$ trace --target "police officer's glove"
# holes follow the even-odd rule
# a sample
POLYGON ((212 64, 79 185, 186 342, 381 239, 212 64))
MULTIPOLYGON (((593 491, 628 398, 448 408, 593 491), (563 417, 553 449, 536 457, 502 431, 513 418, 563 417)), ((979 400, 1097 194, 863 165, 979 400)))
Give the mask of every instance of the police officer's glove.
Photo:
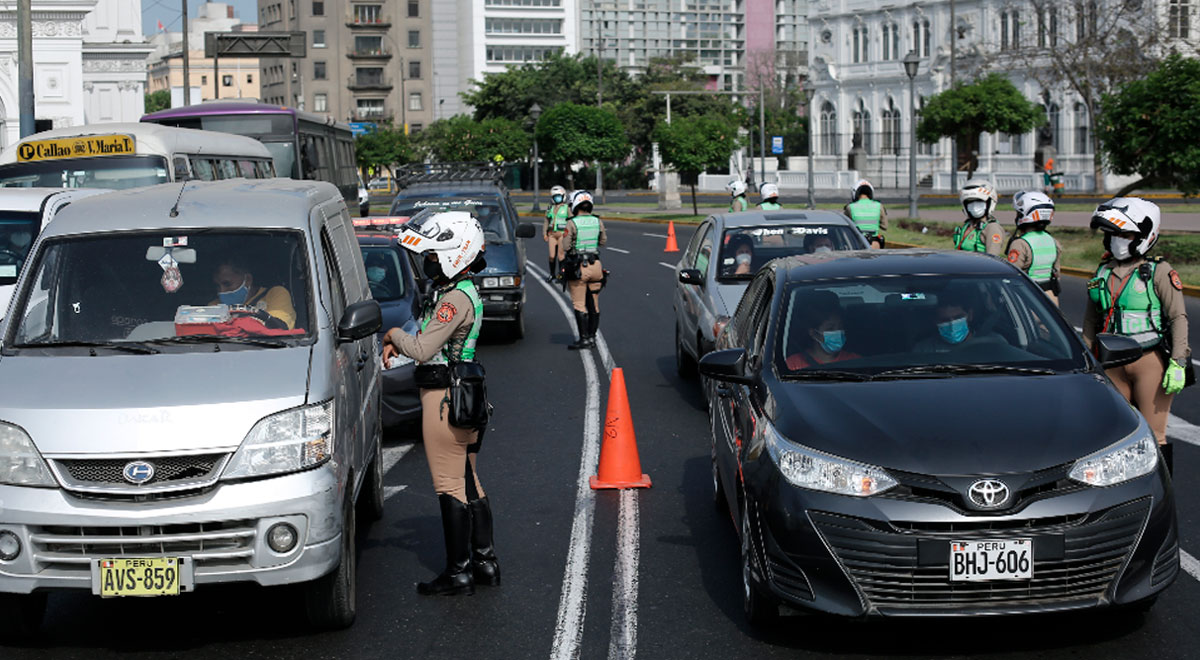
POLYGON ((1184 389, 1186 378, 1185 368, 1175 360, 1170 360, 1168 363, 1162 386, 1166 394, 1172 395, 1177 393, 1184 389))

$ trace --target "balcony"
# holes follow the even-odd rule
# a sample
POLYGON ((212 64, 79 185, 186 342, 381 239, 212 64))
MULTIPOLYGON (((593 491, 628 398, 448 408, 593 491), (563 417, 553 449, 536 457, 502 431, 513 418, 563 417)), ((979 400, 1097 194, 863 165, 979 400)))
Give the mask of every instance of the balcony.
POLYGON ((360 48, 350 47, 347 52, 347 56, 351 59, 358 60, 366 60, 385 61, 392 58, 393 54, 388 47, 384 46, 379 48, 360 48))
POLYGON ((346 87, 351 91, 389 91, 393 89, 390 77, 381 76, 377 77, 373 76, 366 76, 360 77, 352 75, 347 78, 346 87))
POLYGON ((388 109, 381 109, 378 112, 373 109, 357 109, 351 113, 350 121, 355 122, 370 122, 383 125, 391 124, 394 118, 392 112, 388 109))
POLYGON ((372 16, 369 14, 356 14, 352 12, 348 12, 345 17, 347 27, 354 28, 391 28, 391 17, 383 15, 372 16))

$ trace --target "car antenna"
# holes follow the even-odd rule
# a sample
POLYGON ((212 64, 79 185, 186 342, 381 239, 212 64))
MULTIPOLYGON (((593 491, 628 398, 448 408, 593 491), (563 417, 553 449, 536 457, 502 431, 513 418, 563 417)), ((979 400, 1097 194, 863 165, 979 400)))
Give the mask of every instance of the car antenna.
POLYGON ((184 191, 186 187, 187 181, 184 181, 181 185, 180 191, 176 201, 174 205, 169 212, 169 216, 173 218, 177 217, 179 215, 178 208, 180 202, 184 191))

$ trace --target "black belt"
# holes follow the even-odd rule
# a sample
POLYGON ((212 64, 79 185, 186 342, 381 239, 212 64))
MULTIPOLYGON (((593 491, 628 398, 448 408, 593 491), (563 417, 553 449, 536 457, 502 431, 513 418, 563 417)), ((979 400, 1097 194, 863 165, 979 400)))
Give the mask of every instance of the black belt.
POLYGON ((425 389, 443 389, 449 387, 451 383, 449 365, 445 364, 418 364, 414 369, 414 381, 418 388, 425 389))

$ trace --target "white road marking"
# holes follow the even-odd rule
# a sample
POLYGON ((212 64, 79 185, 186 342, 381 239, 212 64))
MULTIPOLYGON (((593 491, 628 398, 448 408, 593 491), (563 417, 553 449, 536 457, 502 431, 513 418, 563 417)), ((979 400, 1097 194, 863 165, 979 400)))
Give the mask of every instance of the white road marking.
POLYGON ((606 247, 606 249, 620 253, 625 254, 630 254, 630 251, 619 248, 611 247, 606 247))
POLYGON ((658 264, 667 268, 673 270, 676 268, 676 264, 671 264, 664 262, 658 262, 658 264))
MULTIPOLYGON (((602 331, 598 330, 596 339, 597 349, 600 355, 601 362, 605 369, 606 375, 610 375, 615 364, 602 331)), ((534 264, 527 264, 527 268, 531 270, 539 277, 545 278, 547 273, 534 264)), ((555 292, 552 288, 546 287, 552 292, 565 299, 566 294, 561 292, 555 292)), ((573 316, 568 316, 568 320, 573 320, 573 316)), ((566 306, 561 301, 559 306, 566 306)), ((566 312, 570 315, 570 309, 566 312)))
POLYGON ((408 485, 402 485, 398 486, 384 486, 384 497, 385 501, 389 499, 394 495, 406 489, 408 485))
POLYGON ((664 234, 653 233, 643 232, 643 235, 646 236, 665 239, 669 237, 664 234))
POLYGON ((1192 555, 1181 549, 1180 550, 1180 565, 1183 570, 1196 580, 1200 581, 1200 562, 1192 555))
POLYGON ((609 660, 631 660, 636 657, 637 638, 639 546, 640 542, 639 497, 637 489, 627 489, 620 492, 620 504, 618 516, 618 529, 613 583, 612 622, 610 632, 609 660))
POLYGON ((1167 428, 1167 434, 1170 438, 1190 444, 1200 446, 1200 428, 1173 414, 1169 414, 1167 428))
POLYGON ((383 474, 386 475, 408 452, 412 450, 415 444, 411 443, 392 447, 384 447, 383 452, 383 474))

